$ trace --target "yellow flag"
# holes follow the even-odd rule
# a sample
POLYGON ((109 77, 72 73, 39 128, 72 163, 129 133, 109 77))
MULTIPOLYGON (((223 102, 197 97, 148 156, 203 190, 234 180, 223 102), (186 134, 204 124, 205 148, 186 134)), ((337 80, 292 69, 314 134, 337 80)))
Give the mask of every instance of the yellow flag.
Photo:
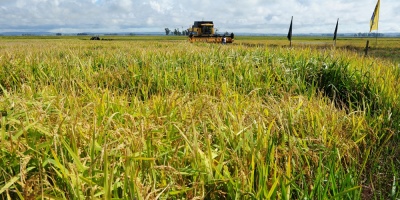
POLYGON ((378 0, 377 4, 376 5, 375 9, 372 15, 370 22, 370 33, 373 30, 378 30, 379 13, 380 5, 380 0, 378 0))

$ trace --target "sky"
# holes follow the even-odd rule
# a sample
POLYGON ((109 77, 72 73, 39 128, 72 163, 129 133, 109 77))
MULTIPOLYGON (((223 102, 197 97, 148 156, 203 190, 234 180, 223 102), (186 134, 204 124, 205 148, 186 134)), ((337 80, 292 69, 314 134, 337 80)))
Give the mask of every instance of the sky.
MULTIPOLYGON (((376 4, 378 0, 247 0, 107 0, 0 0, 0 32, 36 32, 41 31, 67 33, 94 32, 105 32, 109 33, 124 32, 164 32, 165 28, 173 29, 177 28, 181 30, 189 28, 195 21, 208 20, 213 21, 216 28, 221 32, 280 34, 287 34, 291 17, 293 15, 293 34, 300 33, 330 33, 334 32, 337 19, 339 18, 339 28, 338 33, 350 33, 369 32, 369 23, 376 4)), ((400 32, 399 12, 400 0, 381 0, 379 27, 379 33, 385 33, 400 32)))

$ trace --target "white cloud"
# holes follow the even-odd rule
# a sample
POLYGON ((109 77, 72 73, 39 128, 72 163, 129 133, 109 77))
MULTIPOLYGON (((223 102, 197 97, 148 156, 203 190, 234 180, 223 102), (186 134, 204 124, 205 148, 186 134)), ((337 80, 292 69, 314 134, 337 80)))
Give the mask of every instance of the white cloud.
POLYGON ((150 3, 149 3, 151 8, 155 11, 160 14, 164 14, 173 9, 173 8, 170 2, 166 1, 150 1, 150 3))
MULTIPOLYGON (((326 33, 332 32, 337 18, 340 18, 340 32, 368 32, 369 20, 377 0, 289 0, 285 1, 273 0, 222 0, 218 1, 212 0, 189 0, 185 1, 171 0, 35 0, 0 0, 0 9, 1 13, 0 24, 0 32, 11 31, 49 31, 53 30, 82 31, 106 31, 110 32, 121 31, 163 31, 165 27, 175 28, 188 27, 192 25, 193 21, 202 20, 213 20, 216 26, 221 31, 271 33, 286 33, 292 15, 294 17, 294 32, 300 33, 317 32, 326 33)), ((400 28, 397 21, 397 13, 400 7, 400 1, 396 0, 381 1, 380 32, 400 32, 400 28)))
POLYGON ((146 21, 147 24, 149 25, 153 25, 154 23, 153 19, 151 18, 153 17, 149 17, 146 21))

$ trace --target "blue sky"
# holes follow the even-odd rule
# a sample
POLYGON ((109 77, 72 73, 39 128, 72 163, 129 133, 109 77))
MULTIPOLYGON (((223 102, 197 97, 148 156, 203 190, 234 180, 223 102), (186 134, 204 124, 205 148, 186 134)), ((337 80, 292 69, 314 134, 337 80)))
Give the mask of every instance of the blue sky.
MULTIPOLYGON (((97 0, 0 0, 0 32, 21 31, 46 31, 67 33, 86 32, 141 32, 150 31, 163 32, 166 27, 172 29, 176 28, 185 29, 192 25, 193 21, 204 20, 212 20, 219 31, 240 32, 269 33, 287 33, 291 16, 294 16, 293 33, 330 33, 334 31, 337 18, 340 18, 339 27, 339 33, 369 32, 369 21, 376 4, 377 0, 288 0, 284 1, 278 0, 185 0, 97 0)), ((399 12, 400 0, 381 0, 379 28, 380 33, 400 32, 399 12)))

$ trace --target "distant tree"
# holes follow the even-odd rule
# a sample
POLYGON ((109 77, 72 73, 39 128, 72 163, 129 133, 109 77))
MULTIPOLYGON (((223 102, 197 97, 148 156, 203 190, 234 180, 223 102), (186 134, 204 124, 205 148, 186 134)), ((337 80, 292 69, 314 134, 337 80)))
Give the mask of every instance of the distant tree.
POLYGON ((179 29, 175 29, 174 31, 174 35, 176 35, 176 36, 180 34, 179 29))
POLYGON ((101 40, 99 36, 94 36, 89 39, 91 40, 101 40))
POLYGON ((169 35, 171 31, 169 28, 165 28, 166 35, 169 35))
POLYGON ((184 36, 190 35, 188 33, 190 32, 187 30, 183 30, 182 33, 183 37, 184 36))
POLYGON ((62 33, 56 33, 56 36, 62 36, 62 33))

